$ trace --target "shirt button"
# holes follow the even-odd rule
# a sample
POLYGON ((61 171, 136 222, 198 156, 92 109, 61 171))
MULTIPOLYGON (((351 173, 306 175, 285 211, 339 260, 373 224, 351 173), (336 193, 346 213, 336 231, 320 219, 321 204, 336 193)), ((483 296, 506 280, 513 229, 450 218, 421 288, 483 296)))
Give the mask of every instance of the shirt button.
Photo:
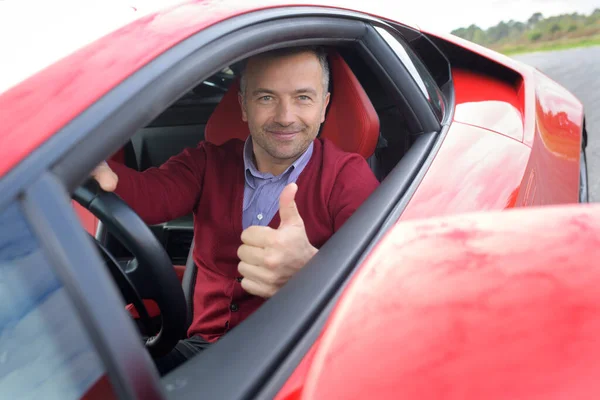
POLYGON ((233 302, 230 306, 230 310, 233 312, 237 312, 239 309, 238 305, 234 303, 233 302))
POLYGON ((259 221, 263 219, 263 214, 261 213, 260 212, 257 216, 257 218, 259 221))

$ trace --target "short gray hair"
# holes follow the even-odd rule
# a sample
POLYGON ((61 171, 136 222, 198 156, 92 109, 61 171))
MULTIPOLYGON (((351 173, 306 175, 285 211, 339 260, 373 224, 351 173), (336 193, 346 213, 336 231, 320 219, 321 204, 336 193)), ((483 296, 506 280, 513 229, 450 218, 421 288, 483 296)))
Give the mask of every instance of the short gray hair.
MULTIPOLYGON (((289 47, 277 49, 258 54, 257 57, 279 57, 293 55, 305 52, 311 52, 316 56, 322 69, 323 78, 322 82, 324 90, 324 95, 328 92, 330 77, 329 65, 326 50, 321 46, 302 46, 298 47, 289 47)), ((240 77, 240 92, 244 97, 247 83, 246 80, 246 70, 248 59, 243 61, 241 66, 240 77)))

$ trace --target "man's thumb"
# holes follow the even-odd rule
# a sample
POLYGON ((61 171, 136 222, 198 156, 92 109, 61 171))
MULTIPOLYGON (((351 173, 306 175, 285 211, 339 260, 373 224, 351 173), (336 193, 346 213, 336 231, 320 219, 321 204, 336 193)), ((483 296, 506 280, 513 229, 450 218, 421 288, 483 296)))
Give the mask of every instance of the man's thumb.
POLYGON ((303 222, 296 205, 295 200, 295 196, 297 192, 298 188, 295 183, 291 183, 285 187, 281 193, 279 203, 280 225, 295 225, 302 224, 303 222))

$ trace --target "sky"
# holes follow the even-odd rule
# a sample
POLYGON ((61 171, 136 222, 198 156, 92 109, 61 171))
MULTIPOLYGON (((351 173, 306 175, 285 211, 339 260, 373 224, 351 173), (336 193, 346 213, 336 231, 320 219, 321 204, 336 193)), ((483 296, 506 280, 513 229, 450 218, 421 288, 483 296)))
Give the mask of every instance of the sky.
POLYGON ((472 24, 477 24, 481 29, 486 29, 497 24, 502 21, 514 20, 523 22, 536 12, 540 12, 546 17, 567 13, 577 12, 588 15, 596 8, 600 8, 600 0, 460 0, 451 0, 443 1, 436 0, 432 1, 421 1, 424 5, 412 6, 406 5, 407 13, 413 15, 416 22, 420 25, 434 28, 439 31, 448 32, 461 27, 467 27, 472 24))

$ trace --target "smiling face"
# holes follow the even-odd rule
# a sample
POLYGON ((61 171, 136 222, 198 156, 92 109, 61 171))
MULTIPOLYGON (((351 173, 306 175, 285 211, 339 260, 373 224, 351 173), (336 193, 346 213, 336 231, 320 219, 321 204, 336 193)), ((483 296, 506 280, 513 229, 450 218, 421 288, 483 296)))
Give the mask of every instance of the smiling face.
POLYGON ((273 56, 260 56, 251 58, 247 63, 244 80, 245 88, 239 97, 242 110, 242 117, 248 124, 253 141, 253 148, 258 170, 264 172, 281 173, 299 157, 316 137, 321 123, 324 121, 326 108, 329 101, 329 94, 324 86, 323 69, 315 53, 308 51, 298 53, 273 56))

